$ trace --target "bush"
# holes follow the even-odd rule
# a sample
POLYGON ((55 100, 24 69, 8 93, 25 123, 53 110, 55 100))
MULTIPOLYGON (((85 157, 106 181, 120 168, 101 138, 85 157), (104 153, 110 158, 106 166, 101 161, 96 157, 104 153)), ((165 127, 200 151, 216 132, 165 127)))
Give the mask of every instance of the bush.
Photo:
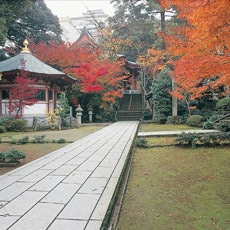
POLYGON ((167 118, 167 122, 165 123, 170 124, 183 124, 184 122, 184 120, 182 116, 168 116, 167 118))
POLYGON ((19 118, 20 119, 16 119, 12 117, 6 117, 8 118, 3 118, 1 121, 2 125, 5 127, 6 131, 24 131, 26 129, 27 125, 27 121, 23 119, 19 118))
POLYGON ((195 115, 201 115, 204 119, 206 121, 210 119, 210 117, 212 117, 214 113, 213 110, 199 110, 197 114, 192 114, 195 115))
POLYGON ((25 144, 29 142, 29 138, 30 137, 27 136, 23 137, 19 139, 18 139, 17 143, 20 144, 25 144))
POLYGON ((2 126, 5 130, 6 132, 6 124, 12 119, 14 118, 11 117, 4 117, 0 118, 0 126, 2 126))
POLYGON ((222 132, 226 132, 230 131, 230 121, 228 120, 223 120, 221 121, 215 125, 216 129, 222 131, 222 132))
POLYGON ((2 125, 0 125, 0 133, 4 133, 6 130, 4 126, 2 125))
POLYGON ((230 97, 226 97, 221 99, 216 103, 216 108, 219 110, 225 110, 229 111, 230 109, 230 97))
POLYGON ((156 122, 160 124, 165 124, 167 120, 167 117, 157 117, 156 119, 155 117, 156 122))
POLYGON ((176 144, 177 145, 189 146, 193 148, 195 148, 201 146, 206 146, 211 147, 221 145, 229 145, 230 143, 230 132, 225 132, 227 133, 209 133, 205 134, 187 133, 183 133, 177 137, 174 141, 176 144))
POLYGON ((17 162, 21 159, 24 159, 25 157, 25 153, 17 150, 11 150, 7 152, 0 152, 0 162, 4 162, 8 163, 17 162))
POLYGON ((98 122, 102 122, 103 120, 102 116, 101 115, 97 115, 96 113, 95 117, 95 121, 98 122))
POLYGON ((29 142, 29 138, 30 137, 27 136, 23 137, 19 139, 14 139, 14 138, 10 140, 10 143, 13 144, 25 144, 29 142))
POLYGON ((61 138, 57 140, 56 139, 56 143, 66 143, 66 140, 62 138, 61 138))
POLYGON ((214 128, 223 132, 227 132, 230 131, 230 122, 228 116, 229 118, 230 110, 230 97, 226 97, 224 98, 219 100, 216 104, 217 111, 211 116, 210 117, 207 122, 204 123, 203 126, 204 129, 210 129, 214 128))
POLYGON ((14 139, 14 138, 10 140, 10 143, 13 144, 17 144, 17 139, 14 139))
POLYGON ((147 142, 148 141, 144 138, 137 138, 135 142, 136 146, 139 147, 148 147, 147 142))
POLYGON ((107 110, 103 112, 102 119, 103 122, 107 122, 114 121, 115 116, 115 112, 112 110, 107 110))
POLYGON ((190 126, 197 127, 202 127, 203 121, 204 120, 202 116, 198 115, 192 115, 187 119, 186 123, 190 126))
POLYGON ((182 132, 182 134, 178 135, 174 141, 177 145, 188 146, 195 147, 196 145, 197 140, 196 139, 196 135, 193 133, 188 133, 182 132))
POLYGON ((34 140, 33 138, 32 143, 45 143, 45 137, 47 136, 43 135, 40 135, 42 136, 34 136, 34 140))
POLYGON ((144 113, 144 120, 151 120, 152 118, 152 112, 149 110, 145 110, 144 113))
POLYGON ((210 120, 209 120, 203 123, 203 129, 213 129, 214 127, 214 125, 212 121, 210 120))

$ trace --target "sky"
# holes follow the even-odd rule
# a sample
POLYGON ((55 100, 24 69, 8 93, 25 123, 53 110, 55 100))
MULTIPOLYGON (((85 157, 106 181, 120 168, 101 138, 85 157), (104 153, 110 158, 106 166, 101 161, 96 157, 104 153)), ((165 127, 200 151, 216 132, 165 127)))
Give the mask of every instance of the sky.
POLYGON ((63 17, 78 17, 83 15, 81 14, 87 12, 87 8, 90 10, 96 10, 101 9, 105 12, 104 13, 110 15, 108 16, 113 16, 114 9, 112 5, 109 0, 44 0, 47 6, 52 12, 52 13, 60 18, 63 17))

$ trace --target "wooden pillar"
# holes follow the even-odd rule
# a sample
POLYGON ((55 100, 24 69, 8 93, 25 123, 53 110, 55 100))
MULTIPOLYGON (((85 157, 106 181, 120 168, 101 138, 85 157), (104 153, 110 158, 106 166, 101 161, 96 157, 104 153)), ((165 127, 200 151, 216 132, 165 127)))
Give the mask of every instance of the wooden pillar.
POLYGON ((53 112, 56 108, 57 104, 57 94, 58 90, 57 87, 54 87, 53 90, 53 112))
POLYGON ((47 83, 45 89, 46 105, 46 110, 49 114, 50 111, 49 110, 49 89, 47 83))
POLYGON ((137 83, 135 77, 135 72, 133 72, 133 89, 136 90, 137 88, 137 83))
POLYGON ((0 89, 0 115, 2 115, 2 89, 0 89))
POLYGON ((55 107, 55 90, 56 89, 52 88, 52 111, 54 111, 55 107))

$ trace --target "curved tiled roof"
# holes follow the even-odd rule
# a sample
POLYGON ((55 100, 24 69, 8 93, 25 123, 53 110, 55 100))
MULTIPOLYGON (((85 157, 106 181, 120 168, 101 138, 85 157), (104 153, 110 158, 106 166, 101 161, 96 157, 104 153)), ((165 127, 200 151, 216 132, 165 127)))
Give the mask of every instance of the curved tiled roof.
POLYGON ((66 75, 66 74, 44 63, 35 57, 29 52, 21 52, 21 53, 4 61, 0 62, 0 72, 8 72, 22 69, 22 60, 24 60, 25 61, 25 65, 24 70, 29 72, 47 75, 66 75))

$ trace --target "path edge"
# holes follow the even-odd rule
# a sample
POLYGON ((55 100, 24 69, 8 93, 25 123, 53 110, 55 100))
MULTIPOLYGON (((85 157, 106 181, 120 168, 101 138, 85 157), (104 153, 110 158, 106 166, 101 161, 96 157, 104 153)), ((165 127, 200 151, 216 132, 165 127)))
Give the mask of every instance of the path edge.
POLYGON ((100 230, 115 230, 119 219, 120 213, 122 206, 124 196, 127 186, 132 159, 135 147, 135 140, 137 137, 138 133, 138 129, 140 125, 140 122, 139 122, 131 145, 130 148, 129 152, 125 161, 124 166, 121 173, 117 184, 111 200, 101 226, 100 230))

